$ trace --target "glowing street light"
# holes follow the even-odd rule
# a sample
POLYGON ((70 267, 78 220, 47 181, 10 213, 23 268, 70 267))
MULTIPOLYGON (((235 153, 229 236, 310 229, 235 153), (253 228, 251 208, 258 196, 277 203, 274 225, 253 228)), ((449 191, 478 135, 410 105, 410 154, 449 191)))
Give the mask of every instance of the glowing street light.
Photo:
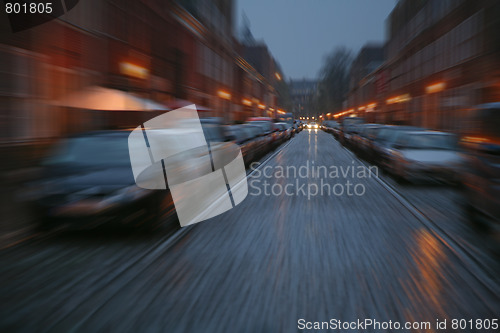
POLYGON ((401 103, 406 102, 410 100, 411 100, 411 98, 410 94, 404 94, 402 95, 397 96, 387 99, 386 102, 388 104, 401 103))
POLYGON ((223 99, 230 100, 231 98, 231 94, 228 92, 222 90, 218 90, 220 91, 217 91, 217 95, 221 98, 223 99))
POLYGON ((140 79, 144 79, 148 78, 149 74, 149 70, 148 69, 138 65, 128 62, 120 62, 119 65, 120 72, 125 75, 136 78, 140 79))
POLYGON ((445 82, 440 82, 438 83, 437 83, 430 85, 425 88, 427 94, 428 93, 436 93, 441 91, 445 89, 446 85, 445 82))

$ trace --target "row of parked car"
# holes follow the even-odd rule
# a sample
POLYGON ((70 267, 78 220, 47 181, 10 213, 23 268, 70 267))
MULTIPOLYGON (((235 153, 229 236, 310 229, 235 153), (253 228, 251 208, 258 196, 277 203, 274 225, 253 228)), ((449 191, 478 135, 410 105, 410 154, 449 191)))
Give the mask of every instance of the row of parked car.
POLYGON ((478 106, 467 111, 467 119, 460 130, 456 133, 437 131, 419 127, 364 123, 362 119, 357 117, 345 118, 341 124, 334 121, 323 122, 322 126, 323 130, 334 135, 342 144, 367 161, 377 165, 384 171, 390 174, 400 183, 427 181, 445 181, 461 186, 464 194, 463 206, 467 214, 472 221, 483 223, 490 221, 497 222, 489 225, 500 226, 500 103, 491 103, 478 106))
POLYGON ((296 123, 274 122, 271 118, 263 117, 251 117, 245 124, 230 125, 222 126, 222 131, 226 141, 233 141, 239 145, 242 151, 244 160, 247 167, 251 162, 256 160, 291 138, 303 128, 296 123))
MULTIPOLYGON (((128 130, 110 130, 89 132, 61 140, 55 146, 52 152, 42 163, 40 179, 31 184, 26 191, 26 197, 33 205, 41 229, 46 230, 63 224, 85 229, 105 225, 143 227, 150 229, 175 220, 176 214, 171 194, 168 190, 149 190, 136 185, 129 155, 129 136, 133 129, 128 130)), ((212 157, 234 144, 240 146, 246 167, 294 136, 302 128, 296 123, 276 123, 270 118, 259 117, 249 119, 246 123, 235 125, 223 125, 218 118, 200 118, 204 136, 211 150, 194 148, 193 153, 177 156, 179 170, 174 170, 178 174, 186 174, 189 179, 201 176, 214 168, 212 157), (212 159, 212 169, 206 166, 212 159)), ((182 136, 182 129, 173 129, 181 141, 191 140, 189 133, 182 136)), ((156 165, 146 154, 142 163, 156 165)), ((206 198, 207 202, 217 198, 206 198)), ((168 187, 167 178, 163 184, 168 187)))

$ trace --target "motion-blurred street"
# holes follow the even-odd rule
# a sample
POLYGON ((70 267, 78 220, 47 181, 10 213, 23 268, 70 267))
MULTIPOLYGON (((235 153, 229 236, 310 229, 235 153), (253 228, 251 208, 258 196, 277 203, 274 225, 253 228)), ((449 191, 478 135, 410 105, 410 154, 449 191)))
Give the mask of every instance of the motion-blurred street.
POLYGON ((383 174, 362 177, 349 175, 336 179, 314 175, 278 177, 274 172, 286 167, 315 166, 359 167, 367 165, 325 132, 310 129, 303 131, 261 160, 259 166, 249 170, 249 195, 240 205, 208 221, 176 230, 162 230, 152 233, 124 232, 119 234, 102 231, 79 232, 58 230, 37 236, 0 252, 0 293, 1 301, 0 332, 105 332, 290 332, 297 331, 299 318, 309 322, 337 319, 343 321, 371 318, 381 321, 418 322, 459 319, 492 319, 500 316, 500 266, 494 238, 471 226, 464 217, 459 204, 462 196, 458 188, 442 185, 399 185, 383 174), (285 193, 264 193, 263 180, 276 190, 288 185, 345 183, 362 184, 365 190, 362 195, 313 195, 308 198, 298 191, 289 196, 285 193))

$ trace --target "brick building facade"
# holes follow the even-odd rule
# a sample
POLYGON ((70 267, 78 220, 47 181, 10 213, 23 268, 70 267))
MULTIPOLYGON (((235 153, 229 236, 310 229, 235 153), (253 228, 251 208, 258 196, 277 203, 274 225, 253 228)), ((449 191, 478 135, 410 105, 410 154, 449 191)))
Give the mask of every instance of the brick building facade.
POLYGON ((462 114, 465 109, 477 104, 500 100, 500 10, 500 2, 492 0, 464 0, 450 1, 430 0, 420 1, 400 0, 388 18, 388 30, 389 34, 386 46, 386 60, 384 64, 358 81, 358 88, 368 84, 374 93, 369 98, 349 102, 348 109, 356 110, 370 121, 398 124, 410 124, 429 128, 455 131, 460 129, 463 119, 462 114), (366 105, 377 105, 371 114, 366 112, 366 105))

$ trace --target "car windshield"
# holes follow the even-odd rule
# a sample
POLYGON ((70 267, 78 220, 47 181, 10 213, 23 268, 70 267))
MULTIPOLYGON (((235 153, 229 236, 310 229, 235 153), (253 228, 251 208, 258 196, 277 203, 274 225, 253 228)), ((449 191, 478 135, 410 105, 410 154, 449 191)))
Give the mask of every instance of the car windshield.
POLYGON ((407 148, 414 149, 426 149, 431 150, 435 149, 444 150, 455 150, 457 146, 457 140, 456 136, 452 135, 432 134, 412 134, 408 136, 407 143, 407 148))
POLYGON ((367 128, 364 132, 364 136, 366 137, 370 137, 371 138, 377 135, 377 134, 380 129, 380 127, 369 127, 371 128, 367 128))
POLYGON ((386 141, 390 141, 395 137, 396 133, 396 128, 382 128, 378 133, 377 138, 376 136, 377 141, 381 141, 385 142, 386 141))
POLYGON ((128 146, 128 136, 95 136, 72 138, 64 141, 57 146, 54 153, 44 164, 49 165, 66 164, 86 166, 123 166, 130 165, 129 151, 128 146))

